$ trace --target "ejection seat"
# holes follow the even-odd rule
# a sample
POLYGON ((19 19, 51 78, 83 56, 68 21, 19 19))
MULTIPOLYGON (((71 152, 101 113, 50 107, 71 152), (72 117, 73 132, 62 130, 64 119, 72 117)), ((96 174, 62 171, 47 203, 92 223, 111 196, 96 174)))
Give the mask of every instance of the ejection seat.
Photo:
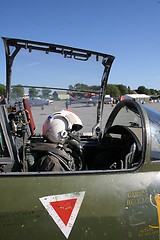
POLYGON ((27 118, 29 125, 31 133, 31 135, 34 135, 35 131, 35 127, 36 129, 35 124, 33 117, 30 105, 28 101, 26 100, 28 99, 23 99, 23 102, 24 108, 28 114, 27 113, 27 118))

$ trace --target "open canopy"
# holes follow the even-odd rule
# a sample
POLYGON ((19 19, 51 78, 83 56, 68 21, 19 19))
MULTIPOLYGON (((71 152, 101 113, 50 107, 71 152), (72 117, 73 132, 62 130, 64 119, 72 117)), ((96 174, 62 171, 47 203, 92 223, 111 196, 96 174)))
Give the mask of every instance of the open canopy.
POLYGON ((46 53, 47 54, 52 53, 56 53, 64 56, 64 58, 72 58, 76 60, 86 61, 93 56, 95 56, 95 61, 99 61, 100 57, 102 59, 102 63, 104 66, 104 72, 103 81, 105 78, 105 83, 109 73, 113 60, 114 60, 114 56, 103 53, 87 50, 76 48, 60 45, 55 44, 38 42, 34 41, 24 40, 20 39, 6 38, 2 37, 5 47, 6 58, 7 72, 6 76, 7 96, 8 100, 10 98, 11 78, 11 70, 13 62, 13 61, 18 53, 19 53, 21 49, 25 49, 29 51, 30 52, 32 52, 32 50, 42 51, 46 53))
MULTIPOLYGON (((12 80, 11 82, 12 72, 12 67, 14 59, 21 53, 26 54, 26 52, 29 54, 33 52, 39 52, 48 54, 53 53, 56 60, 57 53, 62 59, 71 59, 72 64, 74 60, 78 60, 80 62, 86 62, 93 61, 101 64, 101 67, 103 71, 101 75, 101 80, 96 84, 101 87, 96 93, 100 96, 98 97, 97 118, 97 126, 99 126, 102 118, 103 110, 103 106, 105 97, 108 78, 111 67, 115 57, 111 55, 99 52, 87 50, 66 46, 48 43, 26 40, 20 39, 8 38, 2 37, 5 46, 6 62, 6 93, 7 101, 10 102, 11 96, 11 86, 14 85, 12 80)), ((69 88, 65 88, 61 86, 55 86, 54 82, 53 80, 52 86, 48 86, 46 79, 42 86, 36 85, 32 85, 35 80, 31 79, 31 84, 23 84, 27 81, 23 81, 22 87, 35 88, 39 88, 56 90, 60 89, 61 90, 71 91, 69 88)), ((60 73, 64 71, 64 66, 67 66, 68 61, 66 65, 61 65, 60 73)), ((93 90, 87 89, 87 91, 85 89, 80 92, 87 92, 93 93, 93 90)), ((72 89, 72 92, 77 92, 77 89, 72 89)), ((92 73, 92 71, 89 66, 89 72, 92 73)), ((87 75, 85 80, 87 84, 87 75)), ((45 67, 40 70, 44 71, 45 67)), ((65 82, 67 78, 65 74, 65 82)), ((73 71, 75 66, 73 65, 73 71)), ((71 72, 70 76, 73 74, 71 72)), ((68 85, 70 84, 68 81, 68 85)), ((82 70, 79 71, 83 72, 82 70)), ((85 70, 84 73, 85 75, 85 70)))

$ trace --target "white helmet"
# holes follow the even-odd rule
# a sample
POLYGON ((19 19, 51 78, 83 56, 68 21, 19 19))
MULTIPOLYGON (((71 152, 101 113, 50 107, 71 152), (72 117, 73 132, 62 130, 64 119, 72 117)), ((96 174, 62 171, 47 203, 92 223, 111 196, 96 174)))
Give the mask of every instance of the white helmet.
POLYGON ((48 140, 51 142, 60 142, 61 140, 66 138, 68 134, 67 130, 69 130, 73 131, 73 130, 77 131, 81 129, 83 127, 82 123, 80 119, 76 114, 69 110, 62 110, 62 111, 54 113, 53 114, 48 116, 43 125, 43 136, 48 140))

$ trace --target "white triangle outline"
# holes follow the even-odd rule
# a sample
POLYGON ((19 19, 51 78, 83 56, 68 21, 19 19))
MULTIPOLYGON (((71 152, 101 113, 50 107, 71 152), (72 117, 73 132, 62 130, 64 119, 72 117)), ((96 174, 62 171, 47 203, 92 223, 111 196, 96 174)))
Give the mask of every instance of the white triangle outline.
POLYGON ((39 198, 42 204, 48 212, 49 214, 52 218, 63 233, 64 234, 66 238, 68 238, 74 224, 81 206, 85 194, 84 190, 83 192, 78 192, 63 194, 59 195, 55 195, 47 196, 39 198), (70 217, 66 226, 64 223, 57 213, 51 205, 50 202, 54 202, 64 200, 69 200, 75 198, 77 198, 77 200, 74 207, 70 217))

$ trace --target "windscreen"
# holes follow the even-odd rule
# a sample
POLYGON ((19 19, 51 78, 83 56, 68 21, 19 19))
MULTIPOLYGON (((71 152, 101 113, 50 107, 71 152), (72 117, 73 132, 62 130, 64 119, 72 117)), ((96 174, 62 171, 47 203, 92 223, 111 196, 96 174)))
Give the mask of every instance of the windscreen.
POLYGON ((74 112, 81 118, 83 125, 82 132, 91 132, 93 127, 96 123, 98 97, 98 93, 100 88, 102 76, 104 69, 101 56, 97 62, 96 56, 91 56, 87 61, 81 60, 77 60, 73 57, 55 53, 46 53, 39 51, 25 49, 21 49, 14 60, 12 74, 12 86, 18 85, 20 87, 12 87, 11 96, 12 102, 21 100, 21 98, 27 98, 30 104, 36 127, 36 133, 42 133, 42 126, 47 117, 53 113, 64 109, 68 109, 74 112), (20 86, 30 86, 28 87, 22 87, 20 86), (62 90, 58 89, 62 87, 62 90))
POLYGON ((150 124, 151 140, 151 160, 154 161, 160 161, 160 151, 159 153, 160 145, 160 113, 157 112, 152 109, 149 108, 145 106, 145 108, 147 112, 149 118, 150 124))
POLYGON ((124 106, 125 107, 121 108, 114 120, 112 126, 117 125, 122 125, 129 128, 131 130, 132 130, 139 140, 142 145, 142 119, 141 119, 139 114, 137 110, 136 112, 135 109, 124 106))

